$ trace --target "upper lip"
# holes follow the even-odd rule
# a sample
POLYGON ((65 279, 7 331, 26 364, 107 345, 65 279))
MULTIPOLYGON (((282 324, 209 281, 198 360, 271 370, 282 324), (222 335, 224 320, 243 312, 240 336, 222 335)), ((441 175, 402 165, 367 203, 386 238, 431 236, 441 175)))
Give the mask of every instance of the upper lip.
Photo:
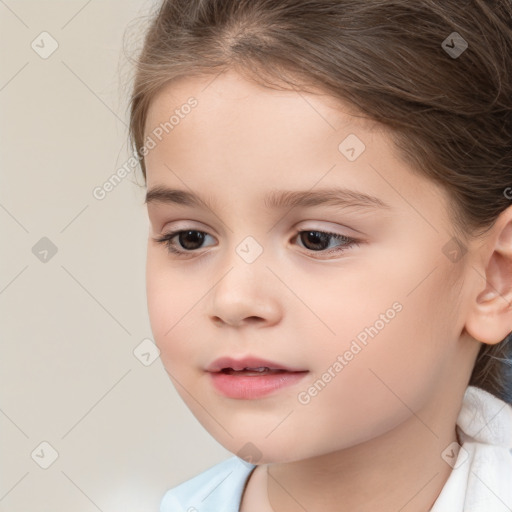
POLYGON ((308 370, 297 368, 292 368, 280 363, 267 360, 252 356, 248 356, 239 359, 235 359, 230 357, 221 357, 213 361, 205 370, 209 372, 219 372, 226 368, 230 368, 234 370, 242 370, 245 368, 257 368, 266 367, 270 369, 281 370, 292 372, 297 372, 306 371, 308 370))

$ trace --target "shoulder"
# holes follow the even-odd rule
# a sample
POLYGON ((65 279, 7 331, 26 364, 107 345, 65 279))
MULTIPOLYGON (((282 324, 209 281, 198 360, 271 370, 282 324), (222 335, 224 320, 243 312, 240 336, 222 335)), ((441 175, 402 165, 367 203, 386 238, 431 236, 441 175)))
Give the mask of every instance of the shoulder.
POLYGON ((237 456, 233 456, 211 467, 192 478, 167 491, 160 504, 160 512, 208 512, 212 511, 238 512, 243 490, 251 472, 256 466, 246 462, 237 456))

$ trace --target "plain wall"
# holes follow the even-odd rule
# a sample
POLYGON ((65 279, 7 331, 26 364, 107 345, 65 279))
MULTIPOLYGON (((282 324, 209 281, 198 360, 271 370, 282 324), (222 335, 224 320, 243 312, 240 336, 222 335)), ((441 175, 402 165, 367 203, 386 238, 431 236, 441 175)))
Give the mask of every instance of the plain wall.
POLYGON ((0 2, 0 225, 2 232, 0 279, 0 512, 71 511, 75 512, 156 511, 165 491, 231 455, 202 428, 180 398, 158 358, 147 367, 135 354, 143 340, 152 338, 146 304, 145 267, 148 224, 142 175, 138 167, 100 200, 92 192, 103 185, 130 158, 127 135, 130 66, 122 51, 131 52, 143 35, 144 19, 158 4, 142 0, 16 1, 0 2), (129 29, 128 50, 123 50, 123 35, 129 29), (51 462, 53 448, 59 456, 45 469, 41 467, 51 462))

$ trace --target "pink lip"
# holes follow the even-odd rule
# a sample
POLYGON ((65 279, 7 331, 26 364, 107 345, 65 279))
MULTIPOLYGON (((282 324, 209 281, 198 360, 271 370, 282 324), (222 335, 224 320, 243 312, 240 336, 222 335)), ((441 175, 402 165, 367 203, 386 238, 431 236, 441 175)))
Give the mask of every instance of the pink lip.
POLYGON ((309 372, 305 371, 303 372, 285 372, 273 374, 250 376, 227 374, 220 372, 213 372, 209 373, 212 383, 216 389, 228 398, 243 399, 256 399, 272 393, 284 387, 292 385, 296 383, 304 377, 309 372))
POLYGON ((222 357, 217 359, 206 368, 206 371, 211 372, 219 372, 225 368, 231 368, 234 370, 242 370, 247 367, 251 368, 266 367, 277 370, 284 370, 288 372, 303 372, 308 370, 297 368, 292 368, 277 362, 267 360, 252 356, 248 356, 240 359, 236 359, 229 357, 222 357))

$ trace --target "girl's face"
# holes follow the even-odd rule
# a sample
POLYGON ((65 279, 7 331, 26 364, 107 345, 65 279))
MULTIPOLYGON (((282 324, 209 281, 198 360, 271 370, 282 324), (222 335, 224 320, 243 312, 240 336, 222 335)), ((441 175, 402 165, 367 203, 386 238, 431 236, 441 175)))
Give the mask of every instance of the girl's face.
POLYGON ((147 256, 147 296, 151 326, 164 365, 183 400, 204 427, 227 449, 259 463, 299 460, 354 446, 412 422, 428 437, 446 420, 446 410, 465 389, 479 346, 463 329, 469 306, 466 276, 469 272, 471 251, 462 256, 447 214, 448 197, 442 189, 416 174, 399 156, 386 132, 348 113, 348 108, 325 96, 263 88, 230 71, 215 78, 197 77, 180 80, 164 89, 151 103, 146 126, 146 162, 150 232, 147 256), (212 374, 206 370, 218 357, 241 358, 254 356, 306 371, 300 379, 267 395, 249 398, 226 396, 213 385, 212 374), (332 191, 331 201, 310 200, 293 205, 271 206, 269 198, 292 198, 297 193, 317 194, 332 191), (167 200, 150 192, 157 187, 173 189, 202 198, 197 204, 167 200), (172 254, 158 238, 179 229, 193 233, 173 237, 170 242, 182 255, 172 254), (374 201, 358 199, 355 193, 375 197, 374 201), (336 200, 333 189, 345 189, 336 200))

